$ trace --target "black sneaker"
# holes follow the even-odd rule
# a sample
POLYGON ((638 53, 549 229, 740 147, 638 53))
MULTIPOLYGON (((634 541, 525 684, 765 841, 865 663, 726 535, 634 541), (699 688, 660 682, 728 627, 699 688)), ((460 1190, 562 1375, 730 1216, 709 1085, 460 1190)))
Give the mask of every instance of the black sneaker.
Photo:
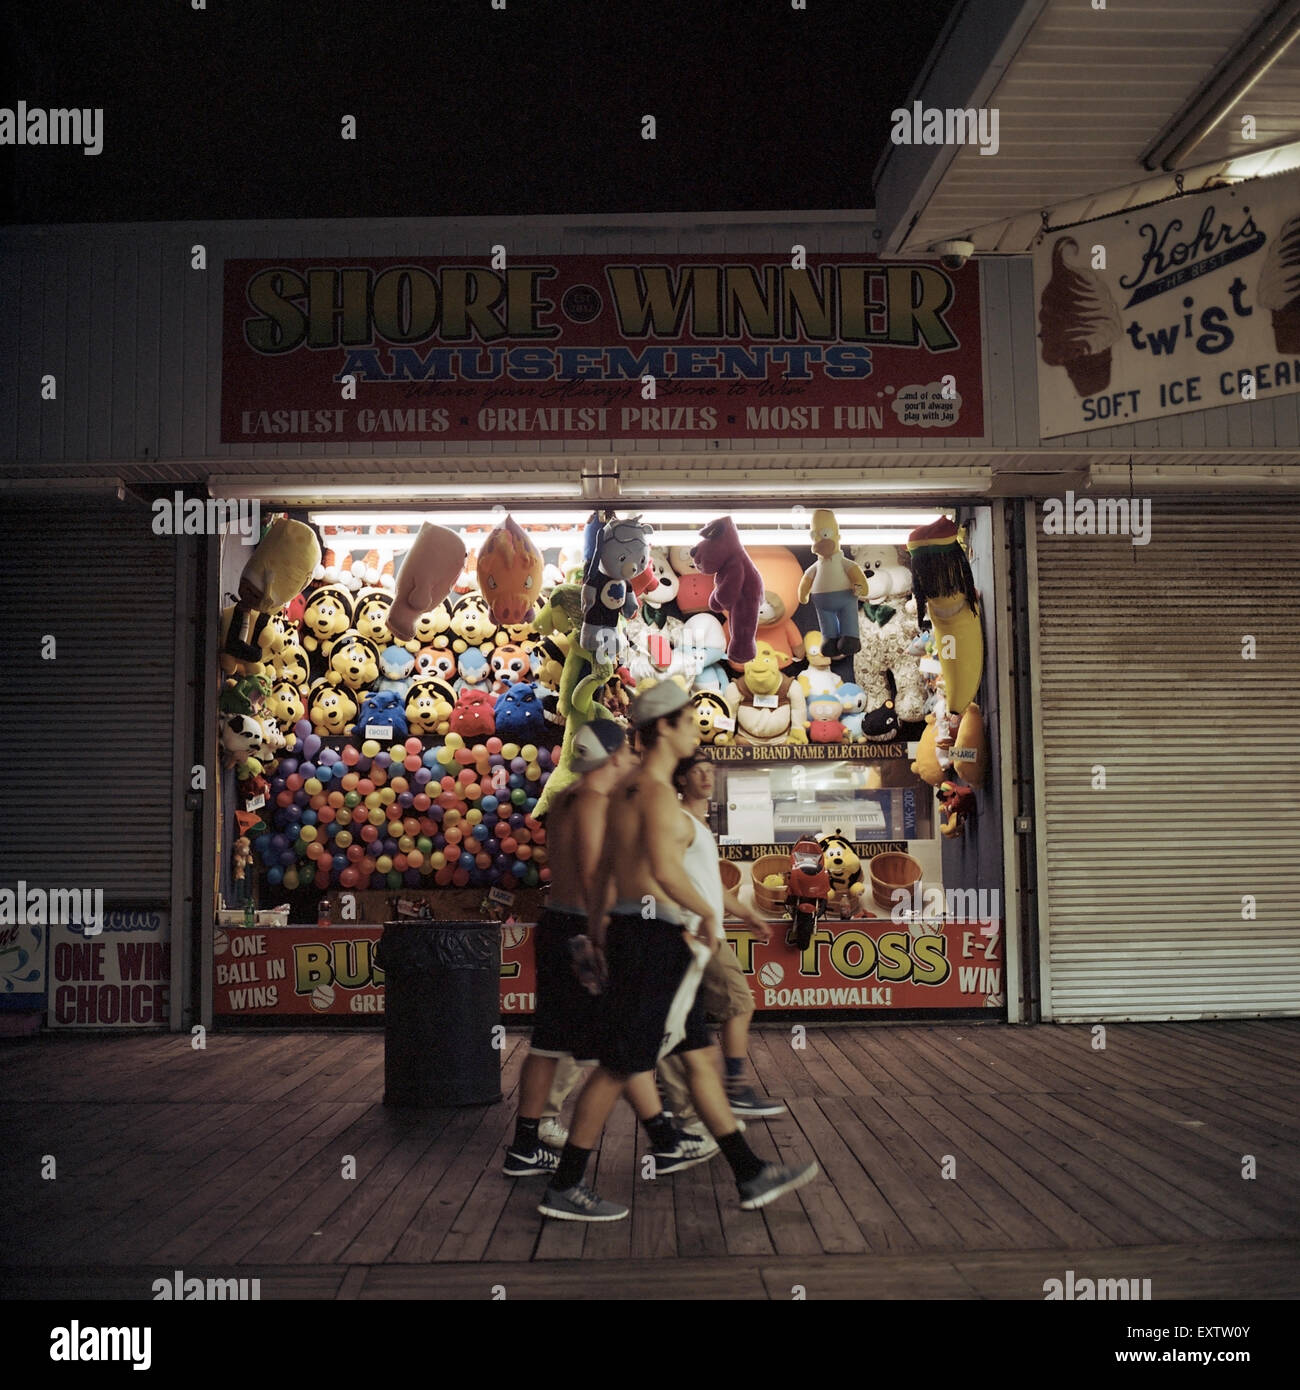
POLYGON ((777 1101, 760 1098, 751 1087, 738 1087, 727 1091, 728 1104, 736 1117, 753 1117, 757 1118, 778 1116, 786 1113, 786 1107, 777 1101))
POLYGON ((767 1164, 756 1177, 745 1183, 740 1184, 741 1207, 745 1210, 753 1210, 763 1207, 784 1194, 808 1184, 820 1172, 817 1163, 813 1162, 798 1168, 782 1167, 772 1164, 767 1164))
POLYGON ((666 1149, 654 1149, 650 1152, 653 1159, 653 1176, 658 1177, 665 1176, 708 1160, 719 1152, 719 1146, 711 1134, 677 1130, 673 1147, 666 1149))
POLYGON ((508 1147, 502 1173, 509 1177, 551 1176, 558 1170, 560 1154, 540 1143, 532 1152, 522 1152, 508 1147))
POLYGON ((538 1210, 542 1215, 558 1219, 588 1222, 606 1222, 620 1220, 628 1216, 629 1208, 601 1199, 592 1189, 580 1184, 561 1192, 549 1187, 538 1210))

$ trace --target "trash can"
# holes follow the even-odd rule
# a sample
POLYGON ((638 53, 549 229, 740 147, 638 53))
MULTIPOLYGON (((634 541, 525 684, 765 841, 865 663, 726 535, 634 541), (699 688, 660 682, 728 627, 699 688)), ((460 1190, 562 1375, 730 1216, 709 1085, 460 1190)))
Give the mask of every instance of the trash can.
POLYGON ((500 1024, 500 929, 497 924, 387 921, 375 958, 385 977, 385 1104, 424 1107, 491 1104, 501 1100, 499 1035, 493 1033, 500 1024))

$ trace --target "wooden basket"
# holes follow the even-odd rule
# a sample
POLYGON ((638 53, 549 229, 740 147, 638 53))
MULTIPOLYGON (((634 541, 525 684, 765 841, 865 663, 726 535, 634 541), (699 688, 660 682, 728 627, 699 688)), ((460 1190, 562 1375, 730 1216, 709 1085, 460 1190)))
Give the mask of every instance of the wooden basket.
POLYGON ((725 891, 734 893, 738 888, 742 877, 740 869, 732 861, 719 859, 719 866, 722 883, 725 891))
POLYGON ((910 855, 899 852, 884 852, 873 857, 869 862, 869 874, 875 902, 882 908, 893 909, 893 892, 899 888, 906 888, 910 895, 914 886, 922 878, 922 868, 919 862, 910 855))
POLYGON ((790 868, 789 855, 767 855, 755 860, 751 868, 754 902, 756 907, 765 912, 780 915, 783 910, 788 891, 786 887, 772 889, 765 886, 762 881, 764 877, 773 874, 780 874, 784 884, 788 879, 790 868))

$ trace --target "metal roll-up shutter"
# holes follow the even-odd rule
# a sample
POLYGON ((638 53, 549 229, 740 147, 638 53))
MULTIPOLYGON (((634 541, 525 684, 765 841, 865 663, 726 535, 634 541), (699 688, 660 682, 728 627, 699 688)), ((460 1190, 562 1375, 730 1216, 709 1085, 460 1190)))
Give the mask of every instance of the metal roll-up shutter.
POLYGON ((1036 534, 1042 825, 1039 873, 1044 1016, 1062 1021, 1145 1020, 1300 1014, 1300 799, 1296 793, 1300 747, 1300 507, 1292 499, 1237 499, 1218 494, 1196 500, 1152 498, 1149 544, 1133 545, 1130 536, 1045 535, 1040 504, 1036 534))
POLYGON ((170 900, 172 890, 175 541, 152 533, 149 508, 98 494, 71 500, 5 499, 0 571, 9 615, 5 657, 0 666, 0 884, 103 889, 106 903, 170 900), (53 660, 42 656, 48 639, 54 639, 53 660))

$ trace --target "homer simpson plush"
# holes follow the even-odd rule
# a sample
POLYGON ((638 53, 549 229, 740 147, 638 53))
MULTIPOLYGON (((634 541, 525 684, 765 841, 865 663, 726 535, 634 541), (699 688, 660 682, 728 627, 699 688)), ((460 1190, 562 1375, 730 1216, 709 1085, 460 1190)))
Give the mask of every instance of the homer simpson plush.
POLYGON ((840 548, 839 529, 833 513, 825 508, 813 511, 811 531, 813 552, 818 558, 803 574, 798 595, 801 604, 811 600, 818 614, 819 628, 824 637, 823 652, 833 660, 856 653, 861 648, 857 603, 868 596, 868 584, 860 567, 844 556, 840 548))

